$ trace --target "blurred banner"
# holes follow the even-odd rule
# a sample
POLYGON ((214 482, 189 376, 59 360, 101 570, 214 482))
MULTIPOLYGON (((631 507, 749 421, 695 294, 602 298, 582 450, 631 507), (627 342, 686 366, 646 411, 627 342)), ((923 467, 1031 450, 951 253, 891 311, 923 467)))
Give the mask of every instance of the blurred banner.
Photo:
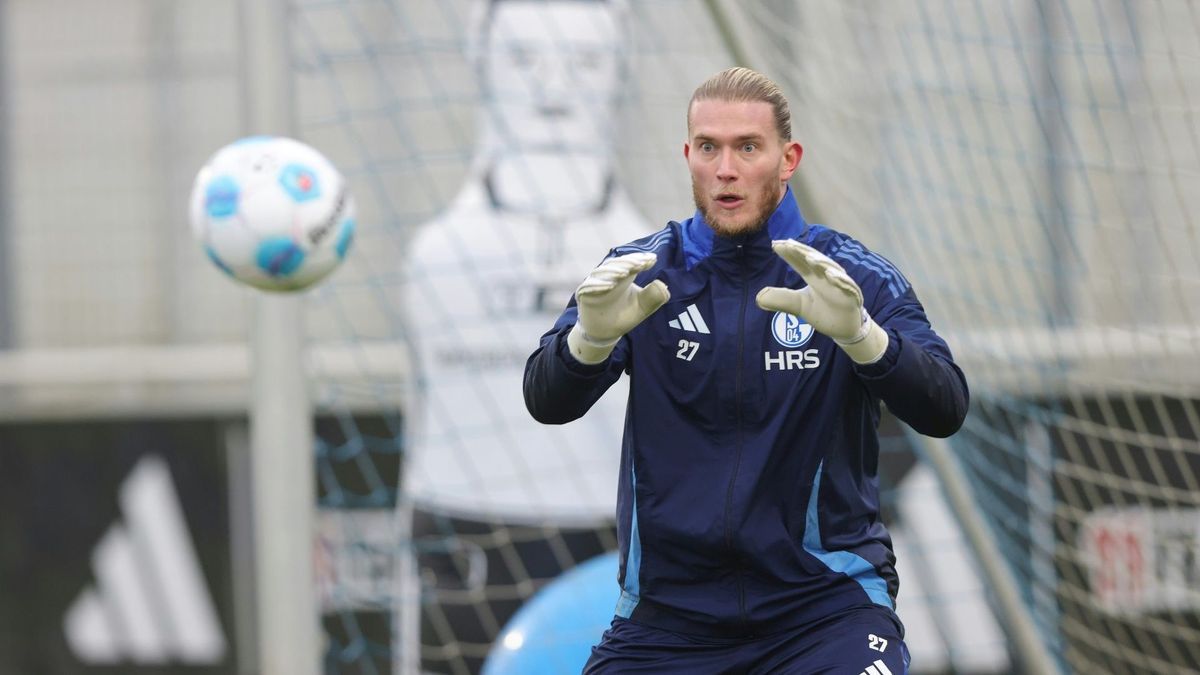
POLYGON ((0 571, 0 673, 233 673, 236 668, 233 622, 233 581, 227 457, 219 423, 199 421, 25 423, 0 426, 0 571))

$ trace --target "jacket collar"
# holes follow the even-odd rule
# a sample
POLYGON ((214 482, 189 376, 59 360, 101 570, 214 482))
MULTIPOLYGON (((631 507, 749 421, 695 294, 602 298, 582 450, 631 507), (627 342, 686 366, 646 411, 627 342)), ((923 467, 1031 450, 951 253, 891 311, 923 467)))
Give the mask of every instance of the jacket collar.
POLYGON ((756 257, 763 254, 772 254, 771 245, 772 240, 800 238, 808 228, 789 184, 780 203, 768 219, 765 227, 755 232, 731 237, 718 237, 705 221, 701 212, 697 210, 693 216, 681 224, 684 258, 689 271, 708 257, 722 258, 735 256, 740 246, 748 255, 756 257))

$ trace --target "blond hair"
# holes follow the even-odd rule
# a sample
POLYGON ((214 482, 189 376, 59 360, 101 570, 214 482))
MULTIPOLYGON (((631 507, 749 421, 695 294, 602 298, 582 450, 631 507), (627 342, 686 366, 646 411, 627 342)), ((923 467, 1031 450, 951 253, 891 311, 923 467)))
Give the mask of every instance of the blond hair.
POLYGON ((691 131, 691 109, 695 102, 705 100, 715 100, 731 102, 760 101, 770 104, 774 115, 775 127, 782 141, 791 141, 791 117, 788 101, 778 86, 771 80, 760 73, 744 67, 734 67, 722 71, 710 77, 695 90, 688 105, 688 130, 691 131))

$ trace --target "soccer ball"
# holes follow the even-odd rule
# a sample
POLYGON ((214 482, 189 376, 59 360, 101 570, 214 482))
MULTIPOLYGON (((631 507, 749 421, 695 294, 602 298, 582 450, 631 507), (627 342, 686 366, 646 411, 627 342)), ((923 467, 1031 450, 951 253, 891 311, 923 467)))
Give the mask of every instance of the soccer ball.
POLYGON ((320 152, 296 140, 282 137, 258 136, 240 139, 218 150, 200 170, 194 182, 190 203, 190 220, 194 234, 213 263, 233 279, 268 291, 294 291, 308 288, 331 273, 342 262, 350 246, 355 228, 355 206, 342 174, 320 152))

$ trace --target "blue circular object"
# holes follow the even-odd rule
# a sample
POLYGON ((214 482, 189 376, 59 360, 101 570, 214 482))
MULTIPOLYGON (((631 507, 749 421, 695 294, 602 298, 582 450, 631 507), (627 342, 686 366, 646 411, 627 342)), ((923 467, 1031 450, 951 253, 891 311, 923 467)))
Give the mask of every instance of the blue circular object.
POLYGON ((772 333, 778 343, 784 347, 795 348, 802 346, 810 340, 814 333, 814 329, 803 318, 783 312, 776 312, 772 319, 772 333))
POLYGON ((213 218, 223 218, 231 216, 237 211, 240 192, 238 184, 231 176, 221 175, 210 181, 205 190, 205 208, 208 215, 213 218))
POLYGON ((304 252, 290 237, 273 237, 262 241, 257 250, 256 263, 260 269, 272 277, 283 277, 291 274, 303 263, 305 256, 304 252))
POLYGON ((620 592, 617 582, 618 557, 615 551, 591 559, 569 570, 543 588, 521 607, 501 632, 482 667, 482 675, 523 675, 547 673, 579 673, 612 620, 620 592))

